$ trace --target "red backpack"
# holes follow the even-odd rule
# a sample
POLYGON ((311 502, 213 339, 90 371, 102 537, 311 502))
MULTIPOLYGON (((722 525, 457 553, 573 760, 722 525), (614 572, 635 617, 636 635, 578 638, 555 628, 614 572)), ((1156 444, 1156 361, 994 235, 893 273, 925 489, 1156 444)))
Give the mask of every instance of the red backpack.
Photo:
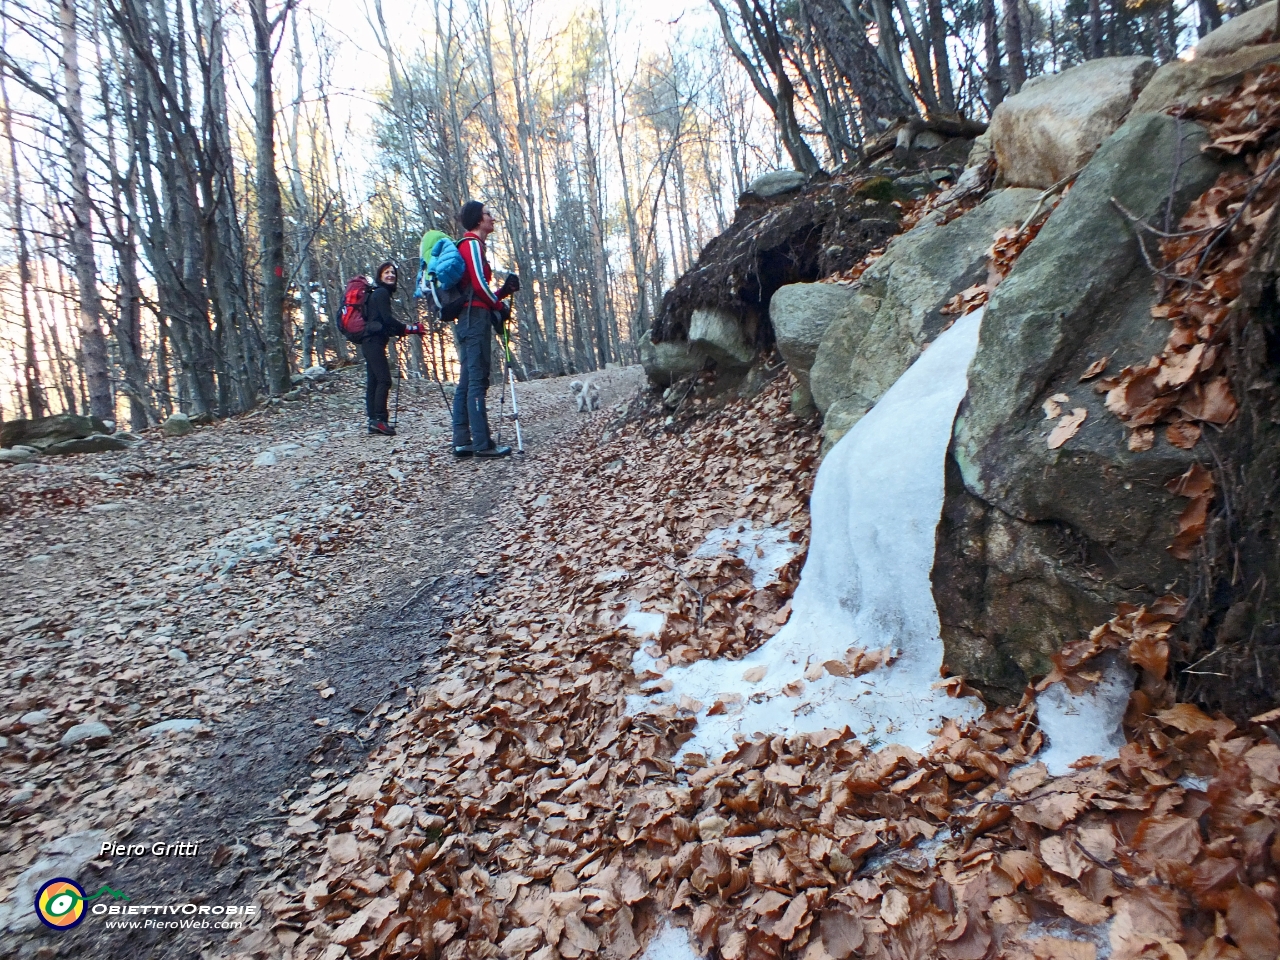
POLYGON ((363 340, 366 330, 365 306, 369 295, 374 288, 372 283, 362 274, 353 277, 347 282, 342 309, 337 320, 337 325, 340 331, 350 342, 358 344, 363 340))

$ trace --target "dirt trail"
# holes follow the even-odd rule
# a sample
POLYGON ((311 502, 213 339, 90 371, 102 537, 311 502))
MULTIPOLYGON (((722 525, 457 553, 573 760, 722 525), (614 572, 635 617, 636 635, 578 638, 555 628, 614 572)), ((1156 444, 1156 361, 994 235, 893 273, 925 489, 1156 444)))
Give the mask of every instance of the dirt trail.
MULTIPOLYGON (((30 901, 13 903, 46 870, 75 879, 91 894, 107 883, 135 903, 249 904, 265 886, 298 881, 303 866, 287 833, 287 801, 355 771, 432 672, 434 653, 446 627, 488 589, 489 573, 475 561, 492 537, 488 521, 506 497, 573 448, 584 418, 573 409, 566 378, 520 386, 521 420, 529 456, 497 462, 456 461, 447 450, 446 409, 434 386, 401 395, 401 436, 391 441, 363 433, 361 369, 353 367, 307 398, 171 440, 155 436, 130 453, 87 456, 0 470, 0 637, 0 703, 0 928, 0 956, 177 957, 219 950, 229 933, 211 930, 108 930, 99 916, 66 933, 33 928, 30 901), (103 843, 200 843, 197 856, 97 856, 103 843), (105 723, 112 735, 61 746, 68 729, 91 721, 105 723), (172 720, 201 721, 195 731, 155 732, 146 728, 172 720)), ((595 375, 606 411, 638 390, 644 377, 636 368, 595 375)))

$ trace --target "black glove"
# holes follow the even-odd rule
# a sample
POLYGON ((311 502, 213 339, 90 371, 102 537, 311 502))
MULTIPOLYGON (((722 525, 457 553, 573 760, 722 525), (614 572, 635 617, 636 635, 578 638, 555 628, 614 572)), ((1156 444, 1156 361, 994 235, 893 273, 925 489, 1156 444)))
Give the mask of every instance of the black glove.
POLYGON ((511 315, 511 308, 510 304, 504 302, 499 304, 493 314, 492 323, 494 329, 497 334, 501 336, 511 315))
POLYGON ((499 300, 520 291, 520 281, 518 275, 513 273, 508 275, 504 281, 498 293, 499 300))

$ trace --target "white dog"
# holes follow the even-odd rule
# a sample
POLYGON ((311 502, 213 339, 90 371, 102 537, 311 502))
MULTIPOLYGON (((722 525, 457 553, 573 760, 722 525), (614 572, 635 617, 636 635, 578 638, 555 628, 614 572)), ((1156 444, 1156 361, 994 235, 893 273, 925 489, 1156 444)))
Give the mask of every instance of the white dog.
POLYGON ((599 410, 599 390, 593 381, 589 379, 585 381, 575 380, 570 383, 570 388, 574 393, 577 410, 581 413, 599 410))

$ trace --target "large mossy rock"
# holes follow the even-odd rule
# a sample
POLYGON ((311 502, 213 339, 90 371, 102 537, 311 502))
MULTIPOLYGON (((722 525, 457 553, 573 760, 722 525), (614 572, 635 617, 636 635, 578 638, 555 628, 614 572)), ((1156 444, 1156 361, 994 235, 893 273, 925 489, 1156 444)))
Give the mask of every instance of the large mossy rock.
POLYGON ((54 445, 97 435, 105 435, 109 432, 104 422, 98 418, 73 414, 61 414, 53 416, 29 420, 22 419, 9 421, 0 424, 0 447, 30 446, 43 452, 54 445))
POLYGON ((1107 137, 1120 126, 1154 69, 1154 61, 1144 57, 1116 57, 1095 59, 1057 74, 1038 78, 1026 85, 1018 94, 1003 101, 993 113, 990 131, 999 169, 1006 182, 1013 186, 1048 188, 1081 169, 1107 137))
POLYGON ((990 299, 970 375, 970 390, 957 418, 934 582, 949 667, 998 700, 1016 700, 1028 679, 1048 672, 1050 654, 1108 618, 1117 600, 1143 601, 1173 585, 1182 570, 1164 549, 1173 538, 1181 501, 1165 491, 1164 483, 1186 469, 1194 455, 1163 442, 1142 453, 1127 449, 1127 432, 1081 375, 1095 361, 1110 356, 1110 372, 1158 354, 1169 332, 1166 324, 1152 322, 1153 278, 1143 262, 1132 227, 1113 205, 1112 197, 1138 216, 1151 219, 1164 212, 1177 156, 1183 160, 1173 205, 1175 218, 1216 179, 1221 169, 1199 151, 1206 138, 1200 127, 1151 113, 1131 119, 1100 148, 1063 201, 990 299), (1047 436, 1056 421, 1045 418, 1044 401, 1066 393, 1065 410, 1084 409, 1088 414, 1078 433, 1058 450, 1048 449, 1047 436))
POLYGON ((824 446, 829 448, 864 415, 951 319, 940 311, 955 294, 986 277, 988 252, 999 229, 1019 225, 1031 211, 1038 192, 1011 188, 992 194, 979 206, 945 225, 923 224, 893 240, 885 254, 862 275, 859 287, 824 332, 808 375, 814 400, 824 417, 824 446))

